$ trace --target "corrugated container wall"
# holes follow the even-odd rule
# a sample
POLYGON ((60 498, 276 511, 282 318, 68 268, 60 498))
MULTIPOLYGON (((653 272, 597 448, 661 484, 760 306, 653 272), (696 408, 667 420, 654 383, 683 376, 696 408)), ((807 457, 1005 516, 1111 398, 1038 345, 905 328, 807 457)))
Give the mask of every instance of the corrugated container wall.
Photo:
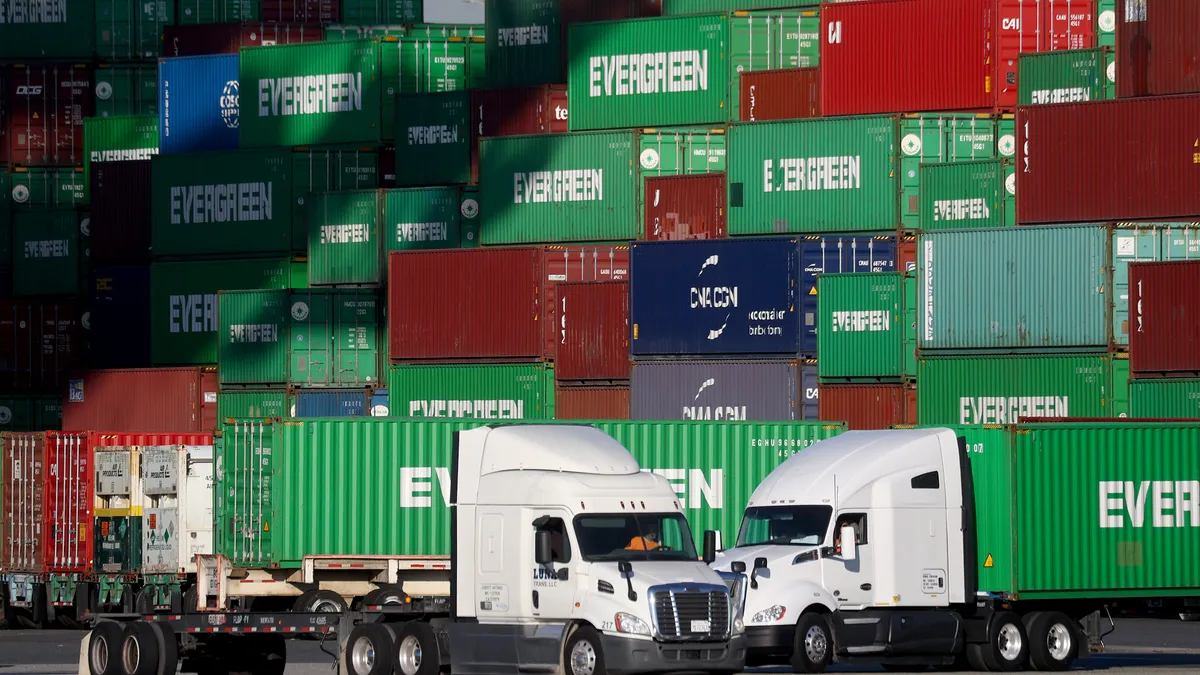
POLYGON ((739 121, 763 121, 820 117, 820 68, 793 68, 742 73, 740 77, 739 121))
POLYGON ((158 55, 163 28, 175 22, 175 2, 168 0, 154 0, 147 2, 140 0, 95 0, 95 32, 96 56, 109 61, 140 59, 152 59, 158 55))
POLYGON ((94 454, 88 434, 50 431, 45 434, 45 458, 44 511, 47 517, 43 529, 46 573, 89 573, 93 571, 93 542, 94 454))
POLYGON ((158 78, 156 65, 124 65, 102 64, 95 71, 93 80, 95 87, 95 114, 99 117, 134 115, 157 115, 158 94, 157 90, 158 78))
POLYGON ((1130 381, 1130 418, 1187 418, 1200 419, 1200 379, 1135 379, 1130 381))
POLYGON ((916 279, 898 272, 871 274, 823 274, 818 277, 818 295, 822 300, 818 329, 818 371, 823 383, 854 381, 892 381, 915 377, 916 279))
POLYGON ((627 380, 630 375, 629 350, 629 284, 626 280, 600 282, 559 282, 557 286, 558 334, 554 351, 556 377, 559 381, 612 380, 627 380))
POLYGON ((1065 227, 1011 228, 923 232, 919 241, 918 294, 921 302, 918 343, 923 350, 969 349, 984 350, 1027 350, 1106 349, 1111 341, 1111 315, 1110 244, 1108 232, 1103 226, 1069 226, 1065 227), (980 289, 1006 289, 986 302, 980 301, 980 289))
POLYGON ((261 19, 268 22, 322 25, 332 23, 341 19, 342 13, 341 0, 261 0, 261 19))
MULTIPOLYGON (((25 166, 77 166, 83 161, 83 120, 93 115, 95 101, 92 88, 93 68, 82 65, 53 64, 26 64, 12 67, 7 78, 6 111, 11 164, 25 166)), ((56 37, 51 42, 62 40, 56 37)))
POLYGON ((95 57, 96 13, 96 0, 61 0, 55 3, 10 0, 0 7, 0 59, 78 59, 89 60, 95 57))
POLYGON ((1200 60, 1200 7, 1190 0, 1117 0, 1116 13, 1117 17, 1116 40, 1120 58, 1118 62, 1117 91, 1121 98, 1156 96, 1200 92, 1200 71, 1196 68, 1200 60))
POLYGON ((163 43, 161 55, 167 57, 179 57, 230 54, 237 55, 241 47, 250 47, 321 42, 325 37, 325 31, 320 27, 312 26, 257 23, 219 23, 213 24, 166 26, 163 32, 163 43))
POLYGON ((98 162, 91 167, 91 260, 94 265, 144 265, 149 263, 151 252, 151 160, 98 162))
POLYGON ((84 212, 64 210, 20 212, 13 216, 13 250, 21 252, 15 258, 13 266, 13 296, 77 295, 82 289, 88 254, 86 235, 89 230, 88 218, 84 212))
POLYGON ((645 239, 651 241, 725 238, 726 232, 726 173, 721 173, 650 177, 644 178, 645 239))
POLYGON ((381 212, 381 190, 348 190, 347 191, 314 193, 309 196, 306 205, 309 235, 308 248, 308 276, 310 285, 379 284, 384 280, 384 248, 381 212))
POLYGON ((802 392, 807 386, 815 388, 816 382, 802 383, 803 369, 798 361, 698 361, 638 362, 633 367, 631 383, 631 419, 647 420, 766 421, 792 421, 805 419, 802 392))
POLYGON ((1015 225, 1016 212, 1015 199, 1015 168, 1010 160, 981 160, 946 164, 923 165, 920 170, 920 230, 1006 227, 1015 225))
POLYGON ((472 234, 479 231, 479 206, 474 193, 456 186, 444 187, 386 190, 383 195, 383 228, 379 242, 381 249, 389 251, 422 250, 469 247, 472 234))
POLYGON ((203 24, 235 22, 252 22, 260 19, 261 0, 178 0, 178 9, 177 20, 180 25, 203 24))
POLYGON ((159 133, 157 116, 149 115, 125 115, 120 116, 89 118, 84 123, 84 180, 89 189, 87 194, 91 197, 90 186, 90 176, 93 162, 106 162, 110 163, 148 160, 157 153, 159 133))
MULTIPOLYGON (((53 395, 28 395, 0 396, 0 411, 4 411, 2 417, 8 421, 0 422, 0 431, 9 432, 28 432, 61 429, 62 399, 60 394, 53 395)), ((3 481, 3 472, 8 469, 0 469, 0 481, 3 481)), ((4 516, 0 513, 0 521, 4 521, 4 516)))
POLYGON ((1109 48, 1096 48, 1020 55, 1020 69, 1022 81, 1019 93, 1019 105, 1028 105, 1107 100, 1114 98, 1114 87, 1116 72, 1113 49, 1109 48))
POLYGON ((1018 223, 1025 224, 1166 219, 1189 219, 1200 213, 1200 163, 1195 134, 1181 121, 1200 117, 1200 95, 1166 97, 1022 107, 1017 112, 1017 161, 1018 223), (1099 138, 1121 138, 1122 143, 1097 143, 1099 138))
POLYGON ((741 75, 759 71, 809 69, 819 66, 821 39, 820 7, 814 2, 807 7, 775 11, 736 11, 729 12, 729 54, 726 66, 728 70, 730 98, 727 119, 736 120, 742 118, 741 75))
POLYGON ((369 390, 363 389, 354 390, 302 390, 296 392, 293 412, 293 416, 297 418, 326 417, 352 417, 369 416, 368 399, 369 390))
POLYGON ((917 418, 917 398, 915 389, 903 384, 850 384, 824 385, 820 386, 819 415, 820 420, 844 421, 851 430, 884 429, 894 425, 915 423, 917 418))
POLYGON ((8 176, 11 187, 11 203, 12 211, 56 209, 71 209, 86 204, 87 187, 84 181, 82 168, 34 168, 16 167, 8 176))
POLYGON ((39 300, 0 300, 0 389, 7 392, 58 392, 67 373, 77 366, 83 351, 79 329, 79 310, 73 302, 39 300))
POLYGON ((147 368, 150 364, 151 320, 150 303, 150 268, 144 264, 139 266, 95 267, 90 277, 90 303, 83 323, 88 342, 88 367, 104 369, 125 368, 147 368))
POLYGON ((481 364, 477 365, 409 365, 391 366, 388 379, 389 407, 393 414, 406 417, 496 419, 509 420, 554 418, 554 374, 552 366, 544 364, 481 364))
MULTIPOLYGON (((884 273, 900 270, 897 240, 895 236, 852 236, 830 235, 821 237, 815 236, 799 237, 800 263, 800 289, 799 300, 801 328, 800 339, 800 353, 810 356, 816 355, 818 347, 819 297, 817 289, 819 275, 823 273, 884 273)), ((915 273, 915 260, 912 269, 905 272, 915 273)))
POLYGON ((464 184, 474 182, 473 163, 475 156, 475 138, 471 125, 471 99, 468 91, 453 91, 399 96, 396 107, 396 185, 402 187, 464 184))
POLYGON ((341 0, 343 20, 349 24, 356 24, 346 28, 394 24, 401 25, 420 23, 424 16, 424 0, 387 0, 383 2, 376 0, 341 0))
POLYGON ((1200 285, 1200 260, 1171 262, 1137 262, 1129 264, 1130 322, 1130 367, 1133 374, 1159 377, 1200 377, 1200 300, 1194 292, 1200 285))
POLYGON ((630 416, 630 389, 628 385, 618 386, 564 386, 556 384, 555 395, 555 418, 559 420, 628 420, 630 416))
POLYGON ((1137 261, 1159 261, 1200 260, 1200 223, 1175 222, 1157 223, 1112 223, 1112 226, 1113 334, 1116 345, 1128 345, 1130 340, 1131 322, 1129 263, 1137 261))
POLYGON ((164 154, 175 154, 206 151, 234 150, 238 148, 239 106, 238 54, 218 55, 159 59, 159 151, 164 154))
POLYGON ((47 470, 45 454, 45 433, 6 433, 0 441, 3 445, 4 485, 1 502, 5 513, 3 538, 7 545, 0 547, 0 567, 7 573, 28 573, 39 574, 44 572, 43 529, 46 525, 46 518, 43 487, 47 470))
POLYGON ((293 416, 294 403, 289 403, 290 399, 288 391, 283 388, 261 389, 238 388, 222 390, 218 392, 217 414, 218 424, 231 417, 242 418, 280 418, 293 416))
POLYGON ((69 430, 103 429, 109 431, 138 432, 206 432, 216 428, 216 372, 198 368, 174 369, 92 370, 81 377, 69 381, 64 399, 63 428, 69 430))

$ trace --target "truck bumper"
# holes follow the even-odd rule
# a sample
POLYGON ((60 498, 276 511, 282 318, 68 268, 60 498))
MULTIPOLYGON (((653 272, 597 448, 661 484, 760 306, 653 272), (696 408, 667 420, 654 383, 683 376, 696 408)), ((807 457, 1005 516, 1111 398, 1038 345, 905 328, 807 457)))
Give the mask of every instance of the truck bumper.
POLYGON ((788 663, 793 652, 795 639, 795 625, 763 626, 746 626, 747 666, 772 665, 779 665, 788 663))
POLYGON ((664 643, 626 638, 602 634, 601 643, 606 671, 613 675, 626 675, 634 673, 651 673, 681 671, 719 671, 733 673, 741 671, 745 665, 746 645, 745 636, 738 636, 726 642, 682 643, 664 643))

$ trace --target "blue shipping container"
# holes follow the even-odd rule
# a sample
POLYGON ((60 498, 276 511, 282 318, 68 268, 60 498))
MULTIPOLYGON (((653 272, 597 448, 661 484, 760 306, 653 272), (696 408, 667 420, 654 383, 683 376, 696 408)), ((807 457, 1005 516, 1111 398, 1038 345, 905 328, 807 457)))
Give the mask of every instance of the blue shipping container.
POLYGON ((368 391, 363 389, 355 390, 327 390, 313 391, 305 390, 297 391, 295 399, 293 417, 299 418, 320 417, 351 417, 366 416, 368 412, 368 391))
POLYGON ((239 107, 238 54, 221 54, 204 56, 159 58, 159 154, 175 154, 206 151, 234 150, 238 148, 239 107))
POLYGON ((149 267, 145 266, 95 267, 90 278, 90 304, 83 323, 89 342, 92 365, 97 368, 144 368, 150 366, 150 330, 149 267))
POLYGON ((370 416, 379 417, 385 417, 389 416, 388 389, 376 389, 370 398, 370 416))
POLYGON ((813 236, 800 238, 801 282, 800 302, 802 327, 800 353, 809 356, 817 355, 817 333, 818 313, 817 274, 824 273, 877 272, 891 272, 896 270, 897 245, 895 236, 813 236))

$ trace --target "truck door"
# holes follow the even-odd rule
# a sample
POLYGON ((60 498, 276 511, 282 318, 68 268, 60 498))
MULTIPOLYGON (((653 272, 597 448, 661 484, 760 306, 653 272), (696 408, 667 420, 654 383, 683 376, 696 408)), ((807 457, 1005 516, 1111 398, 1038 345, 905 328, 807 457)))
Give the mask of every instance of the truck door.
POLYGON ((834 548, 831 555, 822 557, 823 585, 837 598, 839 606, 853 607, 870 604, 872 600, 871 586, 874 579, 874 558, 870 544, 867 516, 865 513, 843 513, 838 515, 833 528, 834 548), (857 547, 857 554, 855 560, 845 560, 842 556, 842 548, 840 538, 841 530, 846 524, 855 528, 857 547))
MULTIPOLYGON (((543 566, 533 564, 532 607, 532 616, 543 619, 566 619, 571 616, 574 606, 575 575, 578 575, 578 564, 572 565, 581 561, 575 553, 570 539, 569 514, 564 511, 542 509, 538 511, 530 511, 529 521, 533 524, 532 533, 542 530, 550 532, 552 541, 553 563, 543 566)), ((529 537, 528 560, 534 561, 533 534, 529 537)))

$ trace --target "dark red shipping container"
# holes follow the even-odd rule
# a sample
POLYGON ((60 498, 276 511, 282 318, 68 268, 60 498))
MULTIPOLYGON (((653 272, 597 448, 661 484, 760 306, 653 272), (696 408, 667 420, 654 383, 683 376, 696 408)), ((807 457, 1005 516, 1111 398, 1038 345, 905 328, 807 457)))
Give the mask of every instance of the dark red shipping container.
POLYGON ((899 424, 916 424, 916 388, 899 384, 867 384, 830 385, 820 384, 818 395, 818 414, 821 421, 846 421, 852 430, 882 429, 899 424))
POLYGON ((0 519, 3 529, 0 533, 3 545, 0 549, 0 570, 11 573, 42 573, 44 568, 43 531, 46 521, 44 513, 45 439, 44 433, 4 433, 2 452, 4 488, 0 505, 4 510, 4 518, 0 519))
POLYGON ((565 133, 568 129, 567 85, 544 85, 536 87, 525 87, 502 89, 481 89, 471 90, 471 128, 473 136, 470 141, 472 183, 478 182, 478 160, 479 138, 486 137, 551 133, 565 133))
POLYGON ((91 230, 90 247, 92 264, 99 266, 122 265, 144 265, 149 263, 151 227, 150 160, 93 162, 91 166, 90 206, 91 230))
POLYGON ((1117 20, 1116 41, 1118 49, 1116 87, 1118 97, 1123 98, 1200 92, 1200 3, 1192 0, 1117 0, 1116 11, 1117 20))
POLYGON ((94 96, 91 67, 80 64, 23 64, 11 67, 6 83, 6 109, 10 164, 25 166, 78 166, 83 161, 83 119, 94 114, 94 96))
POLYGON ((645 231, 644 236, 646 240, 683 240, 724 238, 726 234, 726 173, 712 173, 675 176, 647 177, 644 185, 645 205, 645 231))
POLYGON ((871 0, 822 5, 820 113, 828 116, 932 111, 1013 109, 1017 104, 1017 62, 1020 53, 1072 48, 1086 48, 1094 46, 1094 0, 871 0))
POLYGON ((341 19, 341 8, 339 0, 261 0, 260 17, 265 21, 274 23, 305 24, 319 25, 324 24, 338 23, 341 19))
POLYGON ((7 165, 9 161, 10 148, 9 137, 8 106, 10 105, 7 99, 8 86, 8 82, 10 75, 7 69, 0 68, 0 166, 7 165))
POLYGON ((820 68, 794 68, 789 69, 757 71, 742 73, 740 81, 740 121, 757 121, 812 118, 820 116, 820 68))
POLYGON ((604 282, 560 282, 557 286, 559 335, 556 341, 555 376, 558 381, 612 380, 629 380, 631 371, 629 349, 629 285, 627 281, 604 282))
POLYGON ((1176 261, 1172 262, 1135 262, 1129 264, 1130 328, 1130 372, 1136 376, 1165 377, 1200 377, 1200 294, 1200 261, 1176 261))
POLYGON ((313 26, 270 24, 263 23, 231 24, 215 24, 168 26, 164 27, 162 55, 167 57, 182 56, 192 56, 227 53, 237 53, 240 47, 249 47, 318 42, 324 40, 324 29, 313 26))
POLYGON ((46 571, 64 573, 90 573, 93 567, 94 557, 93 539, 94 455, 88 434, 48 431, 45 435, 45 483, 43 509, 46 516, 43 545, 46 571))
POLYGON ((68 373, 77 367, 81 353, 81 338, 79 322, 79 309, 74 303, 33 299, 29 300, 0 300, 0 393, 56 393, 60 391, 68 373))
POLYGON ((1200 95, 1177 96, 1021 107, 1017 114, 1017 159, 1016 163, 1017 219, 1020 224, 1191 219, 1200 213, 1200 153, 1194 121, 1200 118, 1200 95))
POLYGON ((628 386, 564 386, 556 384, 555 399, 555 418, 562 420, 630 420, 630 390, 628 386))
POLYGON ((192 432, 209 433, 216 428, 217 375, 212 368, 160 368, 156 369, 94 370, 69 381, 63 403, 63 430, 76 430, 103 428, 116 432, 192 432))

